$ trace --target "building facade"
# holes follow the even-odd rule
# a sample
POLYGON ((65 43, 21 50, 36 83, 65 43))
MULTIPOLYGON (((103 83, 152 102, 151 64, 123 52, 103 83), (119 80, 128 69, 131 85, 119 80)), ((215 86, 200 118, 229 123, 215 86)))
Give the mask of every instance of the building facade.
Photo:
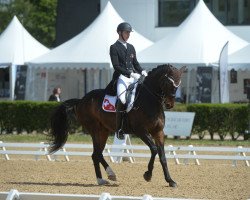
MULTIPOLYGON (((192 11, 199 0, 104 0, 100 0, 101 10, 104 8, 108 1, 110 1, 113 6, 120 15, 124 20, 129 22, 133 25, 134 29, 152 41, 156 41, 162 38, 170 31, 178 26, 192 11)), ((204 0, 207 6, 217 19, 231 31, 246 41, 250 42, 250 0, 204 0)))

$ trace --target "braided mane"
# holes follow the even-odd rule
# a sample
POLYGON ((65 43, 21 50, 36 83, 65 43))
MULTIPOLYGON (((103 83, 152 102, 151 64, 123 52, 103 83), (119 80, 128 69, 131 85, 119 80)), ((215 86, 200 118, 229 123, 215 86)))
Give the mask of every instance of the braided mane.
POLYGON ((169 64, 161 64, 163 65, 159 65, 155 68, 150 71, 149 70, 149 75, 152 76, 156 75, 154 74, 162 73, 166 74, 170 68, 174 67, 173 66, 169 64))

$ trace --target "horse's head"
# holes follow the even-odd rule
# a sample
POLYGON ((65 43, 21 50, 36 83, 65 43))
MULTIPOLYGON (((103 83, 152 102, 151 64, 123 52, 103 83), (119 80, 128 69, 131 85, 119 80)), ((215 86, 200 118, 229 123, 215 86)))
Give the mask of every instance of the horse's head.
POLYGON ((166 66, 166 70, 163 74, 162 72, 160 79, 159 77, 159 82, 161 90, 162 90, 164 98, 164 103, 167 109, 169 109, 173 107, 175 102, 175 98, 176 92, 181 83, 181 77, 186 68, 185 66, 180 69, 178 69, 170 65, 164 65, 166 66))

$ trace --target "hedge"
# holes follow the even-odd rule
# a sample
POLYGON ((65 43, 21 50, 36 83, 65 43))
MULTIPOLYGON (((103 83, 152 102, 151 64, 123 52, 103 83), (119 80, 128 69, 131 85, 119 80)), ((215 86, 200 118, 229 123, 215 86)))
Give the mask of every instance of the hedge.
POLYGON ((50 118, 51 114, 54 109, 58 104, 57 102, 43 102, 23 101, 0 101, 0 132, 6 131, 8 133, 12 133, 10 132, 16 131, 19 133, 23 131, 27 131, 28 133, 34 131, 42 132, 43 131, 48 131, 50 126, 50 118))
POLYGON ((212 140, 216 132, 219 136, 222 141, 228 133, 234 141, 241 135, 245 133, 248 128, 250 117, 250 105, 244 104, 191 104, 187 106, 187 112, 195 112, 195 117, 193 127, 193 133, 197 133, 201 139, 203 138, 205 133, 208 132, 212 140))
MULTIPOLYGON (((214 134, 218 134, 222 140, 225 136, 229 134, 234 141, 241 134, 245 132, 248 128, 248 124, 250 120, 250 104, 190 104, 186 106, 185 104, 177 104, 173 110, 174 111, 182 111, 195 112, 195 116, 192 133, 194 134, 198 134, 201 140, 204 137, 205 133, 209 133, 212 140, 214 135, 214 134)), ((58 104, 57 102, 45 102, 23 101, 0 101, 0 133, 4 132, 11 133, 16 130, 19 133, 23 131, 27 131, 29 133, 33 131, 41 132, 49 130, 50 126, 50 116, 54 109, 58 104)))

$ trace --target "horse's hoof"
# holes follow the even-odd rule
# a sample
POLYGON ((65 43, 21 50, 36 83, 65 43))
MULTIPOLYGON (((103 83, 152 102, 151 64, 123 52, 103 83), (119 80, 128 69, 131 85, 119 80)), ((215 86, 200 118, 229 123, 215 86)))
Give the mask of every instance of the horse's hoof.
POLYGON ((174 181, 170 181, 172 182, 169 182, 169 186, 171 187, 175 187, 173 188, 177 187, 177 185, 174 181))
POLYGON ((144 178, 147 182, 151 181, 152 175, 152 173, 151 173, 147 171, 146 171, 143 176, 144 178))
POLYGON ((115 174, 111 168, 111 167, 108 166, 106 170, 107 175, 109 180, 116 181, 117 179, 116 180, 116 175, 115 174))
POLYGON ((108 178, 109 180, 113 181, 117 181, 116 175, 109 175, 108 178))
POLYGON ((97 177, 97 181, 98 185, 104 185, 111 184, 109 182, 104 179, 98 178, 97 177))

